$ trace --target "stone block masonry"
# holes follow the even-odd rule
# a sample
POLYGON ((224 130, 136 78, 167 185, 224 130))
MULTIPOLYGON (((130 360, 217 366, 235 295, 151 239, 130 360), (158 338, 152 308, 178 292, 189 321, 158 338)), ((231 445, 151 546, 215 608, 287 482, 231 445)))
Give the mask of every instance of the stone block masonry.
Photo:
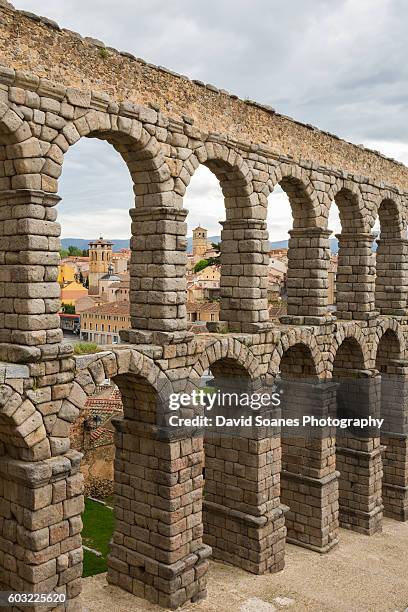
POLYGON ((380 531, 383 512, 399 520, 407 520, 408 492, 407 393, 407 288, 406 241, 408 172, 404 165, 283 116, 267 106, 243 101, 211 85, 196 82, 66 30, 47 19, 16 10, 4 0, 0 4, 0 579, 2 589, 33 592, 54 591, 68 595, 68 610, 79 610, 82 568, 81 519, 83 500, 80 455, 70 449, 69 433, 87 399, 106 378, 113 380, 122 394, 124 417, 116 421, 115 490, 116 527, 109 556, 108 582, 169 609, 205 597, 209 556, 257 574, 282 570, 286 540, 324 554, 339 543, 338 524, 368 534, 380 531), (131 236, 130 292, 131 328, 122 334, 123 345, 108 352, 74 358, 59 329, 58 257, 60 228, 57 221, 59 179, 67 150, 85 137, 106 140, 119 152, 132 177, 135 202, 129 203, 131 236), (290 430, 233 436, 221 432, 181 429, 172 435, 157 426, 157 408, 170 392, 192 391, 207 370, 233 387, 243 380, 259 389, 277 382, 287 389, 286 413, 306 406, 315 415, 383 415, 385 430, 370 432, 364 437, 327 428, 314 436, 294 436, 290 430), (195 170, 205 164, 219 181, 225 200, 221 253, 221 320, 210 332, 196 337, 186 332, 186 216, 182 201, 195 170), (267 199, 277 184, 288 194, 293 216, 288 255, 288 314, 278 324, 267 321, 267 199), (337 312, 328 311, 329 208, 334 200, 338 205, 342 224, 337 279, 337 312), (372 230, 378 215, 382 229, 376 259, 372 252, 372 230))

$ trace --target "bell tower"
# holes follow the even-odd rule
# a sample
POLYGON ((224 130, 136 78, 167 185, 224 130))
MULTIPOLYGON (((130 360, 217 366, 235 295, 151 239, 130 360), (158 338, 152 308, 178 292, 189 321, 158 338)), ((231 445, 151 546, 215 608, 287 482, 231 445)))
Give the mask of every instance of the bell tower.
POLYGON ((207 229, 199 226, 193 230, 193 256, 201 257, 205 254, 208 249, 207 233, 207 229))
POLYGON ((107 273, 112 259, 112 249, 113 243, 101 237, 97 240, 89 242, 89 295, 97 295, 99 291, 99 280, 103 275, 107 273))

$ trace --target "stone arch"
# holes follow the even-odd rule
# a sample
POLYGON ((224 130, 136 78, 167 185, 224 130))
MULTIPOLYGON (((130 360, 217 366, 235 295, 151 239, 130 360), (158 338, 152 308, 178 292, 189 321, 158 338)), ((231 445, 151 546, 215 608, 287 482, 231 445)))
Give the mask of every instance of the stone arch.
POLYGON ((192 177, 200 164, 205 165, 218 179, 224 198, 227 220, 248 218, 257 219, 264 219, 262 207, 259 207, 258 196, 253 190, 252 179, 252 172, 243 157, 234 149, 220 143, 208 141, 193 151, 184 163, 177 182, 178 192, 183 196, 192 177))
MULTIPOLYGON (((185 213, 182 209, 181 199, 174 191, 174 182, 162 146, 154 135, 145 129, 142 122, 132 118, 91 109, 75 120, 65 123, 51 143, 47 144, 46 161, 43 171, 47 181, 47 191, 56 192, 58 188, 58 179, 62 171, 64 155, 70 147, 84 137, 106 140, 117 150, 126 164, 133 181, 133 190, 136 197, 136 206, 129 205, 131 236, 130 246, 132 250, 130 276, 131 294, 131 328, 135 329, 168 331, 183 330, 187 327, 186 317, 184 279, 182 275, 183 264, 187 262, 185 253, 180 252, 185 243, 184 226, 185 213), (177 267, 177 302, 172 301, 163 289, 156 291, 150 288, 148 300, 140 284, 147 276, 161 279, 166 277, 166 264, 170 258, 177 267), (176 240, 175 231, 181 239, 176 240)), ((59 236, 59 224, 53 228, 59 236)))
POLYGON ((376 348, 374 349, 374 353, 377 351, 379 342, 380 342, 382 337, 388 330, 392 331, 399 345, 399 358, 404 358, 406 351, 406 341, 404 333, 400 322, 396 318, 388 317, 384 317, 379 319, 378 324, 376 328, 376 348))
POLYGON ((356 528, 363 533, 371 534, 380 529, 382 514, 381 490, 382 464, 380 439, 374 428, 353 427, 354 419, 378 416, 381 378, 375 370, 368 370, 371 364, 370 353, 361 331, 351 326, 347 329, 339 330, 335 336, 332 345, 334 352, 331 367, 332 377, 336 385, 336 417, 340 419, 351 419, 351 424, 346 428, 336 428, 336 468, 339 473, 339 517, 340 525, 347 528, 356 528), (372 515, 367 509, 372 507, 376 510, 372 515))
POLYGON ((124 348, 120 350, 83 356, 75 358, 75 374, 70 393, 68 397, 64 402, 59 413, 58 417, 63 418, 67 411, 72 413, 72 423, 76 420, 88 397, 94 393, 97 386, 107 379, 116 380, 119 376, 134 375, 144 379, 164 399, 170 383, 166 375, 154 362, 151 358, 133 349, 124 348))
POLYGON ((280 431, 282 460, 280 496, 281 502, 289 508, 285 518, 288 542, 325 552, 331 549, 337 542, 337 515, 335 510, 327 512, 329 505, 324 500, 330 493, 335 499, 337 495, 336 477, 333 456, 333 439, 328 429, 319 431, 313 430, 304 423, 305 416, 325 417, 329 414, 333 401, 334 386, 319 378, 323 361, 317 345, 312 335, 306 342, 292 337, 289 341, 283 342, 279 365, 276 358, 275 367, 280 369, 275 381, 280 394, 280 416, 285 419, 280 431), (313 498, 313 529, 309 524, 311 498, 313 498), (317 533, 314 528, 319 524, 325 525, 325 533, 317 533), (291 426, 284 424, 293 421, 291 426), (310 486, 313 478, 315 484, 310 486))
POLYGON ((320 378, 324 378, 324 363, 321 351, 311 330, 307 329, 295 328, 281 335, 279 340, 272 352, 268 368, 268 376, 275 378, 279 373, 282 358, 286 351, 296 346, 300 351, 298 356, 306 355, 311 359, 317 376, 320 378))
POLYGON ((267 249, 266 208, 260 204, 260 194, 253 191, 252 172, 247 163, 239 153, 223 144, 216 142, 208 141, 193 151, 184 164, 176 182, 182 181, 184 186, 178 191, 183 194, 194 172, 200 164, 207 166, 218 179, 224 196, 225 212, 225 221, 220 222, 223 228, 221 234, 221 277, 220 284, 221 306, 220 319, 227 322, 230 330, 251 332, 268 320, 267 285, 268 259, 266 255, 267 249), (238 277, 245 276, 246 285, 241 284, 238 277), (252 295, 248 295, 248 288, 254 288, 252 295))
MULTIPOLYGON (((75 374, 69 395, 62 403, 55 422, 50 432, 51 441, 56 434, 60 438, 63 432, 66 441, 61 441, 52 454, 61 454, 67 451, 70 445, 69 434, 71 425, 77 420, 89 397, 93 395, 98 385, 102 384, 107 379, 111 379, 119 388, 123 399, 124 390, 130 383, 136 386, 140 393, 147 393, 148 388, 151 392, 150 396, 155 396, 155 406, 166 404, 171 385, 165 373, 147 356, 133 349, 125 349, 88 355, 75 358, 75 374)), ((126 410, 126 402, 123 401, 124 409, 124 417, 135 418, 130 413, 132 409, 126 410)), ((157 417, 154 409, 148 419, 153 423, 157 417)), ((152 400, 149 408, 154 405, 152 400)))
POLYGON ((318 379, 316 365, 310 347, 302 343, 297 343, 285 350, 280 361, 280 371, 282 378, 289 379, 318 379))
POLYGON ((257 357, 253 354, 251 350, 237 339, 229 338, 216 340, 208 346, 205 349, 191 369, 190 374, 191 380, 196 382, 200 379, 206 370, 210 369, 213 364, 224 361, 235 364, 247 372, 249 377, 254 380, 260 377, 261 373, 261 365, 257 357))
POLYGON ((370 224, 367 220, 367 215, 365 215, 364 204, 361 192, 357 184, 352 181, 341 179, 337 179, 326 193, 327 216, 334 200, 338 206, 342 228, 342 233, 363 232, 370 232, 370 224))
POLYGON ((354 182, 338 178, 326 194, 326 213, 328 222, 329 211, 334 200, 339 210, 341 225, 341 233, 336 235, 339 241, 339 246, 337 260, 336 294, 337 318, 342 319, 366 319, 369 313, 373 312, 375 305, 374 263, 372 251, 372 243, 371 226, 373 222, 372 210, 363 199, 359 186, 354 182))
MULTIPOLYGON (((175 496, 171 495, 175 470, 170 464, 180 456, 180 443, 177 431, 174 439, 164 429, 158 432, 156 417, 157 402, 168 399, 169 379, 150 357, 134 349, 125 347, 102 353, 77 357, 75 365, 75 375, 70 395, 65 403, 65 413, 68 402, 71 406, 72 417, 80 411, 86 400, 105 379, 109 378, 117 384, 121 394, 123 406, 123 417, 111 421, 116 430, 114 475, 116 523, 108 560, 108 582, 131 591, 132 582, 126 582, 123 573, 127 578, 135 564, 131 562, 129 567, 122 563, 129 550, 134 557, 143 552, 143 537, 124 543, 124 536, 136 525, 148 534, 166 544, 165 551, 170 550, 171 536, 165 530, 164 524, 171 523, 173 509, 169 500, 175 496), (161 513, 156 522, 148 520, 152 508, 160 509, 161 513), (145 504, 135 503, 132 512, 128 513, 130 499, 138 500, 145 499, 145 504)), ((184 436, 190 443, 183 447, 194 465, 201 467, 202 455, 202 440, 192 441, 191 432, 184 436)), ((196 497, 201 491, 200 482, 195 480, 196 497)), ((169 565, 171 554, 166 552, 165 562, 169 565)), ((201 534, 197 534, 197 543, 202 546, 201 534)), ((149 554, 143 558, 149 566, 149 554)), ((199 513, 196 518, 201 518, 201 508, 199 513)), ((136 567, 145 567, 138 563, 136 567)))
POLYGON ((288 244, 288 266, 286 280, 287 302, 287 312, 288 316, 307 317, 319 317, 327 315, 327 261, 329 257, 329 245, 325 230, 321 227, 322 223, 321 208, 316 191, 306 170, 298 166, 284 163, 271 170, 265 194, 269 195, 278 183, 288 195, 293 221, 292 227, 288 231, 290 237, 288 244))
MULTIPOLYGON (((27 397, 23 398, 21 394, 14 390, 9 384, 4 384, 0 386, 0 442, 4 447, 5 455, 18 459, 30 460, 41 459, 47 459, 50 455, 50 449, 44 424, 43 416, 36 408, 34 403, 27 397)), ((28 391, 28 396, 32 393, 28 391)))
POLYGON ((307 171, 299 166, 282 163, 271 171, 265 192, 266 198, 272 193, 275 187, 279 184, 288 196, 291 207, 293 219, 293 228, 318 227, 320 211, 320 205, 316 191, 314 188, 307 171))
POLYGON ((135 194, 140 195, 144 205, 148 205, 151 197, 156 193, 169 192, 173 189, 173 181, 161 146, 154 135, 148 133, 141 121, 92 109, 78 119, 67 123, 61 128, 58 135, 51 143, 46 155, 47 162, 43 170, 50 178, 55 180, 54 189, 57 189, 56 181, 62 172, 63 155, 76 143, 83 137, 105 140, 110 143, 125 161, 133 181, 135 194))
POLYGON ((403 332, 401 330, 400 325, 396 319, 387 318, 380 323, 376 330, 375 338, 376 342, 373 348, 373 357, 376 369, 381 373, 387 372, 391 360, 402 360, 405 356, 405 340, 403 332))
POLYGON ((374 214, 379 216, 380 228, 382 237, 393 238, 400 238, 404 237, 404 220, 403 209, 400 197, 388 190, 384 190, 379 195, 377 199, 374 214))
MULTIPOLYGON (((350 356, 350 361, 348 365, 343 362, 340 366, 342 368, 364 369, 370 367, 370 352, 363 334, 360 327, 356 325, 349 326, 345 325, 338 330, 333 339, 328 355, 328 367, 329 371, 333 376, 336 358, 350 356), (341 349, 342 354, 338 353, 341 349)), ((339 366, 340 360, 337 365, 339 366)))
POLYGON ((376 310, 383 314, 405 315, 407 303, 407 282, 408 266, 406 262, 407 251, 406 230, 404 226, 403 211, 400 198, 388 190, 380 193, 376 203, 376 208, 380 225, 380 235, 376 242, 377 246, 375 265, 376 278, 375 283, 375 304, 376 310))

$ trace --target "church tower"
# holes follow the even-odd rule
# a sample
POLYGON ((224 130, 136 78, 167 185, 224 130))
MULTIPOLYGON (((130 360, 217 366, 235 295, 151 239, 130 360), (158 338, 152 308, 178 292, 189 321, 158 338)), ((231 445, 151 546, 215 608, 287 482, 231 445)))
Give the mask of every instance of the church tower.
POLYGON ((193 230, 193 256, 200 258, 205 254, 208 249, 207 232, 205 228, 199 226, 193 230))
POLYGON ((99 279, 107 273, 112 259, 112 247, 113 243, 101 237, 97 240, 89 242, 89 295, 97 295, 99 292, 99 279))

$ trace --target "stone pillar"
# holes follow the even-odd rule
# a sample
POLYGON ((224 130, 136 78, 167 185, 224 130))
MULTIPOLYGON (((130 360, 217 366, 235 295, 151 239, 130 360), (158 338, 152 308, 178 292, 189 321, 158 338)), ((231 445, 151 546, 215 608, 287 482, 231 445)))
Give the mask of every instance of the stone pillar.
MULTIPOLYGON (((206 596, 206 575, 211 548, 202 543, 202 533, 203 441, 202 436, 169 440, 158 438, 154 428, 142 422, 120 419, 114 421, 116 429, 115 486, 115 530, 108 560, 108 582, 166 608, 174 609, 189 601, 196 601, 206 596)), ((121 387, 124 403, 128 402, 126 391, 121 387)), ((132 396, 132 389, 129 385, 128 396, 132 396)))
POLYGON ((384 509, 384 514, 394 519, 404 521, 408 520, 408 361, 391 361, 387 367, 387 372, 381 375, 381 417, 385 419, 381 431, 381 443, 383 447, 383 485, 382 490, 384 509))
POLYGON ((185 332, 187 324, 186 309, 186 251, 187 241, 186 237, 187 227, 185 220, 187 213, 185 209, 163 206, 147 208, 137 208, 130 210, 132 233, 131 244, 130 283, 131 323, 132 329, 121 332, 121 336, 124 340, 136 343, 152 340, 153 336, 159 343, 165 341, 166 334, 176 335, 185 332))
POLYGON ((206 431, 205 438, 205 499, 203 504, 204 540, 212 547, 213 557, 256 574, 280 571, 284 566, 284 549, 286 532, 284 514, 285 508, 281 506, 279 498, 280 448, 280 436, 275 434, 257 439, 245 432, 241 435, 231 435, 227 433, 206 431))
POLYGON ((287 290, 288 317, 283 317, 282 322, 304 324, 321 324, 328 316, 328 267, 330 259, 330 252, 329 241, 330 231, 319 228, 301 228, 290 230, 288 257, 287 290))
POLYGON ((60 289, 57 283, 60 241, 60 226, 55 222, 56 214, 55 206, 61 198, 56 195, 40 191, 18 190, 0 192, 0 298, 0 360, 12 362, 29 362, 58 356, 58 344, 63 340, 58 313, 60 306, 60 289))
MULTIPOLYGON (((69 610, 81 610, 76 600, 81 590, 82 562, 83 554, 81 538, 83 502, 83 477, 79 470, 81 454, 71 450, 64 456, 37 462, 25 462, 4 457, 0 458, 1 490, 2 501, 0 512, 1 535, 0 542, 0 590, 33 593, 55 593, 64 594, 69 602, 69 610)), ((32 607, 28 610, 51 610, 53 606, 32 607)), ((57 609, 65 609, 63 604, 57 609)))
POLYGON ((345 319, 368 320, 379 314, 374 312, 375 300, 375 268, 372 250, 373 236, 368 233, 342 233, 336 236, 339 241, 338 267, 336 283, 336 302, 337 308, 336 313, 337 319, 345 319))
MULTIPOLYGON (((331 427, 303 426, 298 428, 288 427, 282 429, 282 456, 281 501, 290 508, 286 516, 287 538, 288 542, 308 548, 321 553, 329 552, 338 542, 338 473, 335 467, 335 428, 331 427)), ((326 419, 335 415, 337 385, 331 382, 284 381, 280 381, 284 390, 282 411, 286 418, 298 418, 301 424, 304 416, 312 416, 318 419, 326 419)))
MULTIPOLYGON (((336 467, 339 472, 339 512, 340 526, 370 535, 382 529, 383 506, 382 501, 382 462, 379 430, 373 427, 362 430, 357 428, 338 429, 336 444, 336 467)), ((342 418, 379 418, 381 382, 381 378, 376 370, 363 371, 347 369, 342 377, 341 369, 337 371, 337 380, 339 387, 337 394, 337 417, 342 418)))
POLYGON ((269 321, 267 294, 268 268, 268 254, 269 248, 267 227, 265 221, 248 219, 226 221, 222 223, 223 229, 221 233, 221 281, 220 285, 221 297, 221 308, 220 319, 228 323, 228 327, 230 331, 254 332, 262 330, 269 321))
POLYGON ((404 238, 396 238, 388 237, 382 232, 381 239, 377 240, 376 267, 375 304, 377 310, 382 314, 400 316, 406 315, 407 311, 408 263, 408 239, 404 238))

